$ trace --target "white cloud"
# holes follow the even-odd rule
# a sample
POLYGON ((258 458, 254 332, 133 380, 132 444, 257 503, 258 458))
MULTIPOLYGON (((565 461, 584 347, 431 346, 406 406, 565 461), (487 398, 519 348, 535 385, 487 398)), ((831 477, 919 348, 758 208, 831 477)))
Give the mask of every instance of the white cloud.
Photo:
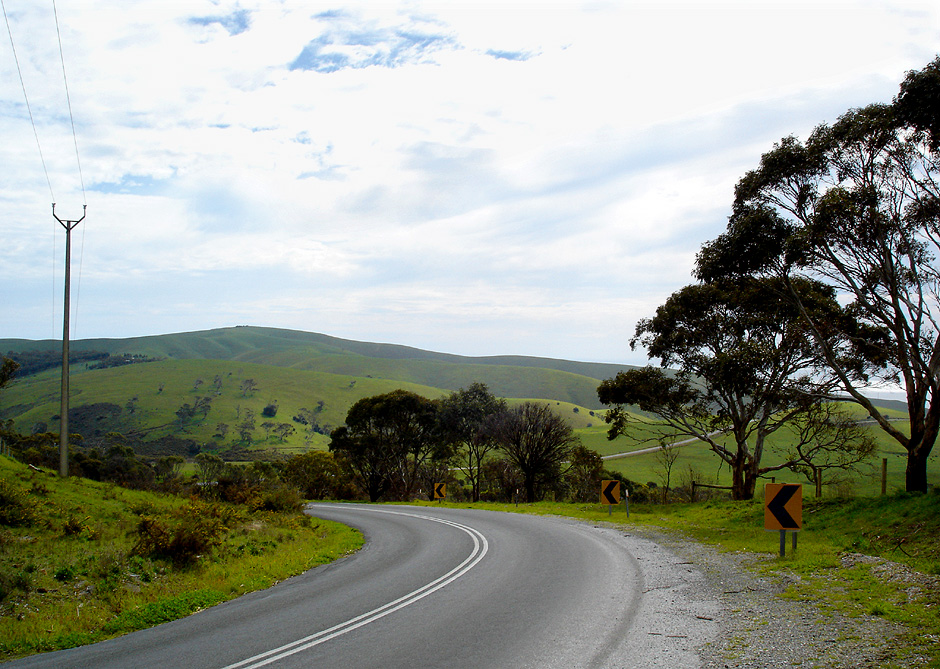
MULTIPOLYGON (((195 329, 248 322, 474 354, 514 353, 642 362, 626 345, 635 323, 686 282, 699 246, 722 230, 735 181, 782 135, 806 132, 850 107, 891 98, 906 70, 924 66, 940 49, 937 6, 923 2, 550 3, 348 2, 313 7, 303 1, 89 2, 58 8, 88 204, 82 260, 81 336, 118 336, 195 329)), ((0 61, 1 184, 0 336, 55 337, 51 281, 62 246, 49 217, 49 192, 7 43, 0 61)), ((58 207, 78 213, 82 204, 51 7, 10 0, 7 9, 58 207)))

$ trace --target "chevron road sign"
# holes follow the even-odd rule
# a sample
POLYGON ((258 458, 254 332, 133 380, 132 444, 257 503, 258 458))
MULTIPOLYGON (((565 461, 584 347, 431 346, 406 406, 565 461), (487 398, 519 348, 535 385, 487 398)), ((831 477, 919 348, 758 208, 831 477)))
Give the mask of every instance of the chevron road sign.
POLYGON ((765 530, 799 530, 802 526, 802 486, 798 484, 784 484, 770 483, 765 486, 765 530))
POLYGON ((601 488, 601 504, 617 505, 621 502, 620 481, 614 480, 603 480, 601 488))
POLYGON ((434 483, 433 495, 434 499, 442 499, 446 497, 446 483, 434 483))

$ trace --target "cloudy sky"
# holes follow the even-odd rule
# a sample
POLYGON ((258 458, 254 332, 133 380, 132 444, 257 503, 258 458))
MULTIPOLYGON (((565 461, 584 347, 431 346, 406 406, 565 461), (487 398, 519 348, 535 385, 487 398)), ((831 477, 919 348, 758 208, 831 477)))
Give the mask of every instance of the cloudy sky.
POLYGON ((735 183, 781 136, 806 134, 852 107, 893 98, 906 71, 923 67, 940 52, 940 8, 935 0, 768 2, 362 2, 158 0, 57 0, 56 5, 75 132, 73 140, 52 0, 2 0, 7 18, 0 53, 0 338, 60 339, 65 233, 50 214, 76 220, 87 202, 87 217, 73 232, 73 338, 137 336, 246 324, 290 328, 468 355, 519 354, 642 364, 647 358, 627 345, 637 320, 651 315, 669 294, 688 283, 696 251, 724 229, 735 183))

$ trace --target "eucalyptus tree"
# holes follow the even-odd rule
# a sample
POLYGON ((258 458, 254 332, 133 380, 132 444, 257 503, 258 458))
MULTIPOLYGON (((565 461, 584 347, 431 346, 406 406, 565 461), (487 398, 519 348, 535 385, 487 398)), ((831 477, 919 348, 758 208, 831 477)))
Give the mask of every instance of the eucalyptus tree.
POLYGON ((487 457, 498 445, 493 434, 488 428, 488 421, 506 411, 506 401, 496 397, 485 384, 477 382, 454 392, 442 399, 439 408, 439 418, 443 436, 456 446, 461 467, 471 486, 472 501, 479 501, 481 492, 481 475, 483 463, 487 457))
POLYGON ((20 366, 17 362, 10 358, 4 356, 0 356, 0 389, 10 384, 15 376, 17 370, 20 366))
MULTIPOLYGON (((745 278, 740 280, 693 284, 674 292, 653 316, 638 323, 631 347, 642 343, 651 359, 659 359, 662 367, 649 366, 621 372, 600 384, 597 394, 601 402, 613 408, 606 413, 609 439, 651 424, 628 409, 632 406, 659 418, 673 435, 696 438, 706 443, 732 471, 732 499, 752 499, 759 476, 797 464, 789 459, 772 465, 763 464, 768 437, 810 410, 811 406, 829 396, 834 385, 818 375, 819 351, 797 309, 781 295, 779 280, 745 278)), ((817 312, 837 315, 840 310, 831 290, 821 284, 803 281, 798 290, 817 312)))
POLYGON ((526 502, 536 502, 549 489, 561 484, 565 466, 573 450, 580 442, 569 424, 544 404, 525 402, 500 415, 498 420, 490 421, 488 426, 505 457, 521 474, 526 502))
POLYGON ((845 113, 832 125, 819 125, 804 143, 788 136, 762 157, 759 166, 745 175, 736 186, 733 212, 725 233, 702 248, 698 264, 698 278, 708 281, 727 276, 775 277, 783 282, 786 295, 800 311, 808 333, 817 343, 832 376, 907 453, 906 486, 909 491, 927 490, 927 460, 940 432, 940 98, 940 61, 939 57, 921 71, 909 72, 893 104, 875 104, 845 113), (808 309, 797 286, 807 278, 822 282, 834 289, 850 318, 832 322, 808 309), (865 390, 873 383, 898 384, 904 390, 910 422, 909 434, 870 401, 865 390))
POLYGON ((389 393, 364 398, 356 402, 347 413, 345 426, 335 429, 331 434, 330 451, 341 453, 362 482, 371 501, 376 501, 394 487, 397 496, 406 500, 414 494, 423 466, 433 460, 445 459, 450 455, 447 446, 438 437, 437 405, 433 401, 406 390, 397 390, 389 393))

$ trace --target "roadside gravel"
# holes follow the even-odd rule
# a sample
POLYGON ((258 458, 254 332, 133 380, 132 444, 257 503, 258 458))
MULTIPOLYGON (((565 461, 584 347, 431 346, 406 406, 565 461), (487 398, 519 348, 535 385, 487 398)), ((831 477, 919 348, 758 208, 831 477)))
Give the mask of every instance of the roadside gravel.
MULTIPOLYGON (((772 562, 777 556, 766 553, 726 553, 670 531, 617 527, 629 549, 645 569, 644 599, 629 657, 621 657, 620 667, 676 666, 718 669, 797 667, 857 668, 929 666, 926 658, 899 653, 899 638, 906 629, 876 616, 847 616, 823 606, 822 602, 789 599, 778 596, 800 577, 782 571, 764 575, 753 568, 759 562, 772 562)), ((862 555, 843 556, 843 568, 859 562, 869 562, 882 572, 878 577, 900 579, 917 596, 919 590, 940 588, 940 579, 911 572, 905 566, 862 555)))

